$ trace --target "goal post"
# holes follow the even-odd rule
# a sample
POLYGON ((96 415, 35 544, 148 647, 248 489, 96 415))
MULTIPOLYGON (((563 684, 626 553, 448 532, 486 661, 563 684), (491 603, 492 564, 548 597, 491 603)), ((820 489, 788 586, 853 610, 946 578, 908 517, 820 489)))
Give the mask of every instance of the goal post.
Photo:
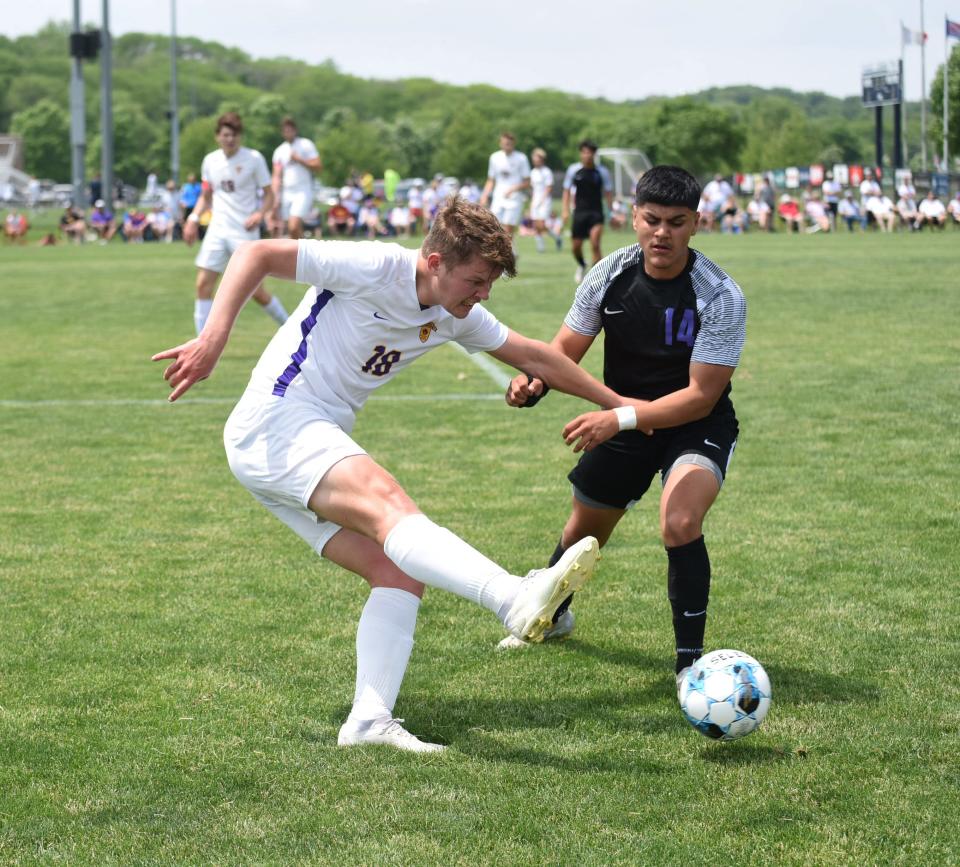
POLYGON ((653 166, 644 152, 636 149, 616 148, 600 148, 597 152, 597 156, 600 162, 606 165, 612 177, 615 199, 632 199, 637 182, 643 173, 653 166))

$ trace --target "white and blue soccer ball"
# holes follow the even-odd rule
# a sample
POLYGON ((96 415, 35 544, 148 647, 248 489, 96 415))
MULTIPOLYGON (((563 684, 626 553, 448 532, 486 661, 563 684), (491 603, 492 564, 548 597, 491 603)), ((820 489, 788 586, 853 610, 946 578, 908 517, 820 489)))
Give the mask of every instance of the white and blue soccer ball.
POLYGON ((736 650, 723 649, 713 651, 701 657, 686 672, 679 686, 679 702, 686 719, 704 736, 718 740, 735 740, 751 733, 761 724, 769 709, 772 695, 769 677, 760 663, 750 655, 736 650))

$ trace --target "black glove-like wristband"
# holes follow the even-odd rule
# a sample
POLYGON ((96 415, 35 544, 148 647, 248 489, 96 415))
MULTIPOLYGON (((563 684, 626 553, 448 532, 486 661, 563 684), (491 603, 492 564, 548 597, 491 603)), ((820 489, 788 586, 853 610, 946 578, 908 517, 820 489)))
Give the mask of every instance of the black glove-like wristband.
MULTIPOLYGON (((528 395, 527 402, 519 408, 532 408, 550 391, 550 387, 544 382, 542 392, 538 395, 528 395)), ((532 379, 529 374, 525 374, 527 377, 527 382, 528 386, 532 379)))

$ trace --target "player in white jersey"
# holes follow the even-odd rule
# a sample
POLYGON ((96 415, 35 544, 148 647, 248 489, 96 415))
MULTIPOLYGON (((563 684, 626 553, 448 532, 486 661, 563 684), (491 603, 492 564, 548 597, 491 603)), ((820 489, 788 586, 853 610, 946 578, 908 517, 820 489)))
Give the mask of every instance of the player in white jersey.
POLYGON ((305 219, 310 215, 313 205, 314 173, 319 172, 322 166, 316 146, 310 139, 298 136, 297 125, 292 117, 284 117, 280 129, 284 140, 274 151, 272 161, 273 166, 272 185, 274 196, 274 205, 271 216, 274 226, 284 221, 289 238, 298 239, 303 237, 305 219))
MULTIPOLYGON (((218 276, 223 272, 232 253, 245 241, 258 239, 264 214, 271 210, 273 203, 270 174, 261 153, 241 146, 243 126, 240 118, 235 112, 227 112, 217 119, 216 139, 221 148, 206 155, 201 166, 202 193, 184 225, 183 238, 189 246, 197 240, 201 215, 212 208, 212 216, 195 262, 197 269, 194 319, 197 335, 201 332, 211 309, 213 292, 218 276)), ((288 315, 281 302, 259 285, 252 296, 276 322, 283 325, 288 315)))
POLYGON ((545 247, 543 234, 550 234, 559 250, 562 245, 561 236, 553 234, 550 224, 552 213, 552 202, 553 172, 546 164, 546 153, 543 149, 538 147, 533 150, 531 154, 533 165, 530 175, 531 194, 530 211, 530 217, 535 233, 535 241, 538 252, 544 252, 545 247))
MULTIPOLYGON (((604 406, 618 406, 620 398, 555 349, 509 330, 482 306, 498 276, 516 272, 510 236, 486 209, 455 198, 441 208, 420 251, 378 242, 268 240, 244 246, 230 262, 205 330, 195 339, 153 357, 172 360, 165 372, 174 401, 197 381, 209 376, 223 351, 236 317, 255 287, 268 275, 311 284, 296 312, 268 345, 224 431, 230 468, 255 497, 326 558, 363 577, 372 588, 358 626, 356 691, 352 711, 338 734, 339 744, 383 743, 418 752, 442 748, 416 739, 393 716, 393 708, 410 655, 419 603, 425 584, 454 592, 493 611, 512 634, 538 642, 567 591, 583 584, 592 572, 598 545, 594 538, 576 543, 555 566, 518 579, 422 514, 397 481, 350 437, 356 415, 370 394, 427 351, 453 339, 471 352, 485 351, 509 365, 531 371, 555 387, 604 406)), ((469 447, 467 441, 444 448, 469 447)))
POLYGON ((526 155, 515 149, 515 136, 509 132, 502 132, 500 138, 500 150, 491 154, 488 164, 488 176, 481 195, 480 204, 485 206, 489 205, 492 212, 512 236, 520 223, 525 199, 523 192, 530 187, 530 166, 526 155))

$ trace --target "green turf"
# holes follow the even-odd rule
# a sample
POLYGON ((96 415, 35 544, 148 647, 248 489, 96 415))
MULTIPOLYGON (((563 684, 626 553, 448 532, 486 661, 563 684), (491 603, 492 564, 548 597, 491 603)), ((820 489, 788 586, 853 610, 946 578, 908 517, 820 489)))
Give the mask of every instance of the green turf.
MULTIPOLYGON (((398 713, 416 733, 450 744, 445 755, 423 758, 383 749, 337 750, 334 738, 352 697, 354 628, 365 594, 360 582, 318 559, 235 483, 223 458, 221 427, 273 325, 258 309, 244 310, 219 371, 173 407, 150 355, 192 334, 192 254, 179 245, 0 248, 0 863, 133 864, 943 864, 960 862, 958 507, 960 473, 957 233, 918 235, 700 237, 697 245, 739 280, 749 300, 748 342, 733 390, 743 432, 726 487, 707 524, 714 576, 707 646, 745 649, 765 663, 773 681, 774 705, 761 731, 738 743, 709 743, 682 720, 674 695, 665 571, 654 501, 640 504, 607 546, 597 577, 578 600, 576 636, 562 645, 503 655, 493 649, 502 632, 492 615, 439 591, 427 592, 398 713)), ((426 512, 516 572, 542 564, 552 550, 568 509, 567 471, 573 461, 558 431, 584 405, 555 394, 534 411, 514 411, 493 400, 435 402, 430 395, 498 393, 486 375, 449 346, 426 357, 365 408, 355 435, 402 483, 426 512)), ((568 253, 538 255, 524 238, 518 280, 496 286, 490 306, 506 323, 533 336, 551 338, 571 300, 573 263, 568 253)), ((292 283, 274 285, 290 308, 302 294, 292 283)))

